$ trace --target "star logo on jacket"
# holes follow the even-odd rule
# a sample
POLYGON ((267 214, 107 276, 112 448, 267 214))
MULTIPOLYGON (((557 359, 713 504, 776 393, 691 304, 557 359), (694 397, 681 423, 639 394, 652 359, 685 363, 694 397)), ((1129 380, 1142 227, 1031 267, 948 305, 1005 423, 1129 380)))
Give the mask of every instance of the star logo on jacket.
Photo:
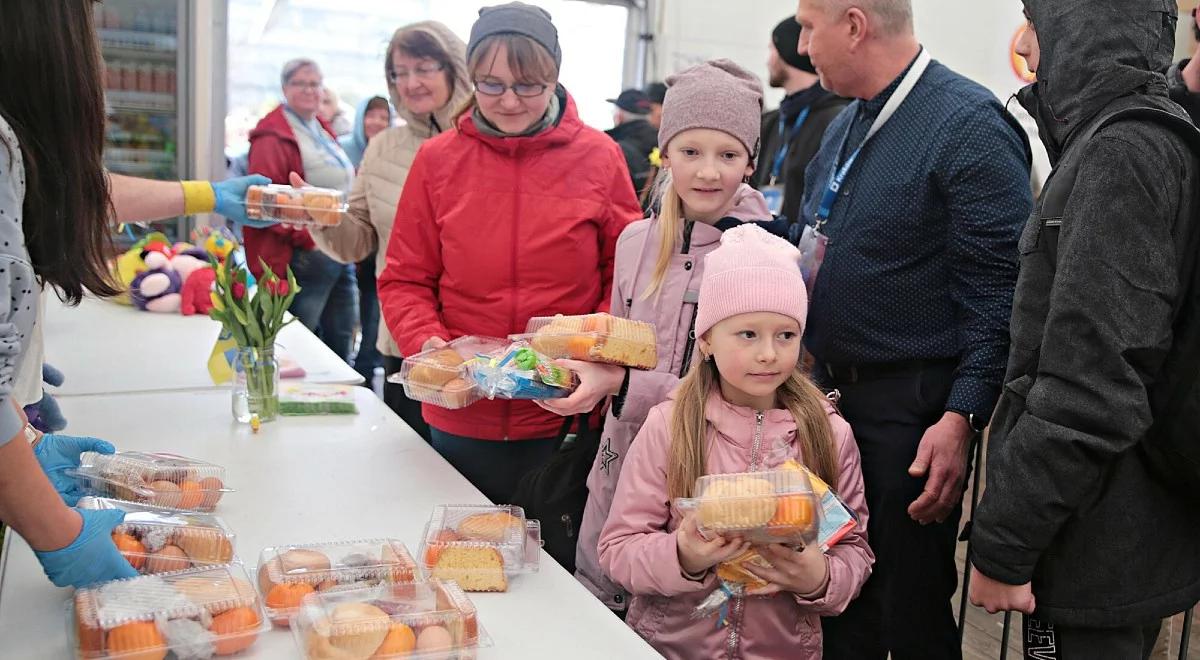
POLYGON ((614 461, 619 458, 619 454, 611 450, 611 439, 605 439, 604 443, 601 449, 601 467, 607 477, 610 473, 610 464, 614 461))

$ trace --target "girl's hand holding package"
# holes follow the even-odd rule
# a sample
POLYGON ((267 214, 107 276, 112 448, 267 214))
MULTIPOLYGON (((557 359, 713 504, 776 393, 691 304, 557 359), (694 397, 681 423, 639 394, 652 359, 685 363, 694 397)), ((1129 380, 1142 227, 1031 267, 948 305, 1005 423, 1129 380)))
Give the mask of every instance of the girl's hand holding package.
POLYGON ((586 362, 568 359, 555 360, 555 364, 571 371, 577 375, 579 384, 573 393, 567 398, 538 401, 538 405, 547 410, 563 416, 576 415, 594 410, 599 403, 608 396, 618 393, 625 378, 626 368, 609 364, 586 362))
POLYGON ((699 532, 695 511, 686 514, 676 532, 677 550, 681 568, 685 574, 693 576, 702 574, 716 565, 740 555, 749 548, 750 544, 739 537, 728 537, 715 536, 710 540, 706 540, 699 532))
POLYGON ((766 587, 749 591, 751 595, 764 596, 786 591, 814 598, 818 598, 823 595, 829 576, 828 559, 816 544, 810 544, 801 549, 796 549, 780 544, 769 544, 758 547, 759 554, 771 564, 770 568, 753 562, 745 564, 746 570, 769 583, 766 587))

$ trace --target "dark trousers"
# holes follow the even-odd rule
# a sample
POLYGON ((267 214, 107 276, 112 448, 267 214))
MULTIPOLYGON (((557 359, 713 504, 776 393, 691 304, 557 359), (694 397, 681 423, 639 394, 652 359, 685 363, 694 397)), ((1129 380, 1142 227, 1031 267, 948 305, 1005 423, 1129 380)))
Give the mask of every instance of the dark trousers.
POLYGON ((318 250, 296 250, 291 259, 290 265, 300 290, 293 300, 289 311, 303 324, 316 335, 341 359, 349 364, 353 345, 354 326, 358 318, 358 294, 354 266, 341 264, 318 250))
POLYGON ((1144 660, 1150 657, 1161 627, 1161 621, 1145 626, 1131 626, 1115 628, 1082 628, 1051 624, 1038 618, 1035 612, 1035 616, 1023 616, 1023 647, 1025 660, 1090 660, 1098 657, 1107 660, 1144 660))
POLYGON ((890 652, 892 660, 925 660, 958 659, 962 658, 951 601, 956 588, 957 572, 954 556, 961 504, 944 522, 922 525, 911 519, 906 509, 922 492, 926 479, 909 477, 908 471, 925 431, 943 416, 956 364, 952 362, 939 362, 877 377, 840 380, 820 375, 823 365, 817 364, 818 380, 841 391, 840 409, 852 428, 860 450, 868 511, 868 541, 877 558, 871 575, 860 595, 840 617, 823 619, 824 658, 836 660, 885 660, 890 652))
POLYGON ((536 439, 513 441, 494 441, 471 438, 446 433, 431 427, 432 447, 494 504, 508 504, 520 478, 530 470, 544 464, 556 450, 559 444, 559 438, 536 439))
POLYGON ((405 393, 401 384, 389 382, 386 378, 400 372, 403 362, 401 358, 389 356, 384 356, 385 379, 384 386, 384 403, 427 442, 431 439, 430 428, 423 418, 421 402, 410 399, 405 393))
POLYGON ((354 359, 354 369, 365 378, 364 386, 369 389, 373 387, 374 372, 376 367, 382 366, 382 355, 377 348, 378 330, 380 319, 380 311, 376 287, 376 253, 372 254, 356 265, 356 276, 359 295, 359 316, 361 339, 358 351, 354 359))

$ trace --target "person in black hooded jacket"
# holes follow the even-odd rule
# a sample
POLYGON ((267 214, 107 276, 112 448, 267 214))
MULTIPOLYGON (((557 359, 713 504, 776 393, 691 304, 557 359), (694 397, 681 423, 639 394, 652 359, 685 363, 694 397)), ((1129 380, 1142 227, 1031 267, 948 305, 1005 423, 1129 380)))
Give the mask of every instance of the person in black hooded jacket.
POLYGON ((1141 447, 1156 417, 1151 390, 1172 366, 1166 359, 1172 347, 1175 307, 1188 304, 1180 276, 1184 260, 1198 258, 1183 247, 1195 230, 1200 166, 1182 135, 1159 120, 1128 119, 1107 123, 1089 140, 1077 139, 1117 109, 1151 107, 1187 120, 1186 111, 1168 99, 1165 72, 1174 47, 1175 2, 1162 0, 1024 0, 1031 28, 1019 48, 1039 78, 1018 97, 1035 118, 1057 172, 1071 165, 1077 175, 1061 215, 1043 212, 1048 196, 1044 193, 1020 240, 1021 266, 1011 323, 1011 347, 1004 392, 992 419, 985 491, 973 522, 971 601, 992 610, 1024 611, 1027 658, 1146 658, 1152 649, 1162 618, 1187 609, 1200 599, 1200 511, 1151 472, 1141 447))

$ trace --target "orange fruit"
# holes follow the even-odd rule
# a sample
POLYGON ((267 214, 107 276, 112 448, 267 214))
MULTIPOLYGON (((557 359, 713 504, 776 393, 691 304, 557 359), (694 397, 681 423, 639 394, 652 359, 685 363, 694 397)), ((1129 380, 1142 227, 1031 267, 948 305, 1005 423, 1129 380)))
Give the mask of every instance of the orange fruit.
POLYGON ((266 595, 266 607, 277 610, 298 608, 305 596, 315 591, 314 587, 303 582, 283 583, 274 585, 266 595))
POLYGON ((146 548, 137 538, 129 534, 120 532, 113 532, 112 539, 114 544, 128 562, 132 565, 134 569, 141 569, 146 561, 146 548))
POLYGON ((194 481, 184 481, 180 486, 181 496, 180 507, 186 509, 192 509, 198 507, 203 500, 203 494, 199 484, 194 481))
POLYGON ((811 526, 813 522, 815 513, 812 499, 806 495, 785 495, 778 498, 775 514, 768 524, 768 532, 774 536, 788 536, 799 532, 811 526))
POLYGON ((202 498, 199 508, 206 511, 212 510, 223 495, 224 484, 219 478, 213 477, 207 477, 200 480, 198 483, 202 498))
POLYGON ((576 360, 589 360, 591 352, 596 346, 596 338, 588 335, 570 335, 566 341, 566 351, 569 357, 576 360))
POLYGON ((109 631, 107 635, 106 650, 109 656, 115 656, 120 657, 124 660, 163 660, 167 654, 166 644, 155 623, 138 621, 120 625, 109 631))
POLYGON ((371 658, 383 658, 406 657, 414 650, 416 643, 416 635, 410 627, 402 623, 393 623, 390 627, 386 637, 371 658))
POLYGON ((244 650, 253 644, 257 638, 256 629, 260 622, 255 610, 246 607, 236 607, 214 616, 210 628, 216 637, 214 644, 216 655, 230 655, 244 650))

